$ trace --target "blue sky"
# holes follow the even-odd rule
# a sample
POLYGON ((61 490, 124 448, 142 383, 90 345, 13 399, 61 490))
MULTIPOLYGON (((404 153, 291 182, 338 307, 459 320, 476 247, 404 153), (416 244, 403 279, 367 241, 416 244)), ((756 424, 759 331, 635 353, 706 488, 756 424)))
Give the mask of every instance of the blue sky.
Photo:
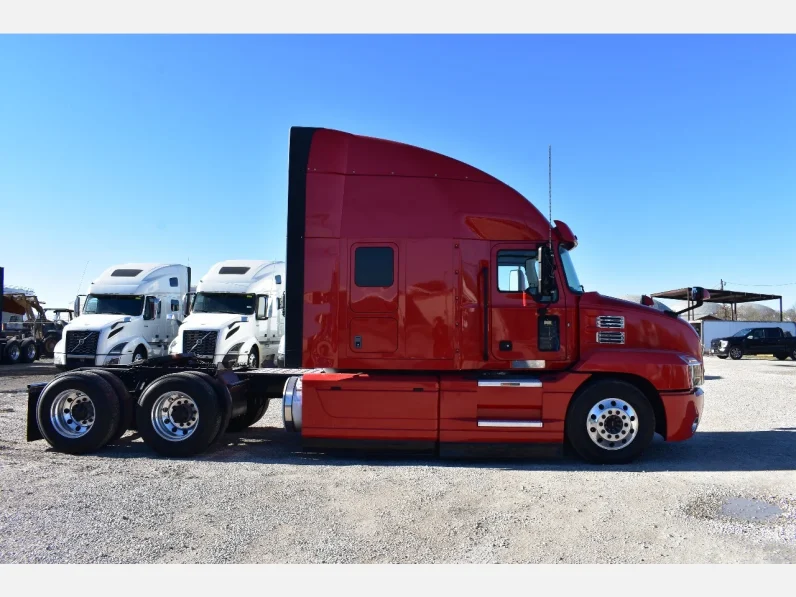
MULTIPOLYGON (((792 240, 796 203, 796 36, 151 36, 0 36, 0 219, 4 234, 0 254, 8 285, 32 286, 49 305, 65 305, 107 266, 130 261, 189 262, 198 277, 218 260, 284 258, 288 135, 290 125, 324 126, 416 144, 469 162, 510 184, 547 211, 547 144, 553 145, 553 214, 570 225, 581 241, 573 256, 585 288, 615 295, 659 291, 686 285, 716 286, 720 279, 746 285, 796 283, 796 243, 792 240)), ((786 308, 796 302, 796 285, 766 288, 730 284, 731 288, 783 293, 786 308)))

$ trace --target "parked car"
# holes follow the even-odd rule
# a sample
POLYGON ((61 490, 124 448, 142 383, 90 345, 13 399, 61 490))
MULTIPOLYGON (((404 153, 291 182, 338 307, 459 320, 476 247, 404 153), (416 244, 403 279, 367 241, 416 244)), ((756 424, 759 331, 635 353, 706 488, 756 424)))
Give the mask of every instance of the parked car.
POLYGON ((796 361, 796 339, 789 333, 778 327, 756 328, 745 328, 728 337, 715 339, 711 341, 710 353, 721 359, 725 359, 729 356, 732 360, 739 360, 745 355, 772 355, 781 361, 790 357, 796 361))

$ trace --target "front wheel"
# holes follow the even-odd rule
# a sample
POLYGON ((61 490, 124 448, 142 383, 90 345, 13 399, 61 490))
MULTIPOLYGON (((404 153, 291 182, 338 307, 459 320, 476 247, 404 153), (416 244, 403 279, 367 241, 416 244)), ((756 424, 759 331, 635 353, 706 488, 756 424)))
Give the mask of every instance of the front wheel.
POLYGON ((778 353, 775 353, 774 355, 776 359, 782 361, 786 360, 789 356, 787 352, 782 352, 778 353))
POLYGON ((247 367, 255 369, 259 367, 259 351, 257 347, 253 346, 249 353, 247 360, 247 367))
POLYGON ((790 357, 791 355, 792 360, 796 361, 796 349, 793 349, 791 352, 790 357))
POLYGON ((566 435, 574 449, 585 461, 601 464, 623 464, 635 460, 651 442, 655 432, 655 417, 653 409, 645 395, 635 386, 627 382, 615 380, 602 380, 591 384, 574 398, 566 419, 566 435))
POLYGON ((743 352, 741 348, 739 347, 733 347, 730 351, 729 355, 732 360, 739 360, 743 357, 743 352))

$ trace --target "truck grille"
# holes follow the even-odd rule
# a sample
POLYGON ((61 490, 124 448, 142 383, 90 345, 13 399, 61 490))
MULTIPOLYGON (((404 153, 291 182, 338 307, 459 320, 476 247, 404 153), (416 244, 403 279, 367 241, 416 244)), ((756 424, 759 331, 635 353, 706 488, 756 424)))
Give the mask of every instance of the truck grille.
POLYGON ((714 348, 719 348, 720 346, 720 340, 718 339, 713 339, 711 342, 711 347, 714 348))
POLYGON ((204 356, 214 356, 217 337, 217 331, 212 331, 208 332, 199 330, 183 331, 183 353, 191 352, 197 355, 204 356))
POLYGON ((96 353, 99 335, 98 331, 70 331, 66 333, 66 353, 72 355, 95 355, 96 353))

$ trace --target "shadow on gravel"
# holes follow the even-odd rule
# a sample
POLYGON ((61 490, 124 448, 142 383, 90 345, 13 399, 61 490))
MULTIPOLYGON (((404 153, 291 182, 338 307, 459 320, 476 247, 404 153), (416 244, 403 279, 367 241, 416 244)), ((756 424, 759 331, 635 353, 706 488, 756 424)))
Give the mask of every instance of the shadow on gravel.
MULTIPOLYGON (((322 466, 433 466, 506 470, 549 470, 572 471, 576 470, 645 472, 692 471, 757 471, 796 470, 796 428, 784 428, 764 431, 714 432, 710 431, 698 432, 694 438, 685 442, 668 444, 657 437, 642 458, 630 465, 607 466, 586 464, 571 455, 560 458, 543 458, 528 456, 521 458, 441 458, 435 455, 418 455, 382 454, 363 452, 302 451, 300 437, 277 427, 253 427, 244 432, 226 434, 209 452, 187 459, 172 459, 176 462, 230 462, 322 466)), ((137 434, 128 434, 115 444, 98 452, 95 456, 107 458, 140 458, 163 459, 139 440, 137 434)))
POLYGON ((48 376, 54 376, 59 372, 54 366, 48 365, 43 365, 31 364, 29 365, 18 365, 10 366, 0 365, 0 379, 5 378, 19 377, 48 376))
POLYGON ((719 380, 724 378, 722 376, 714 375, 705 375, 704 378, 706 381, 711 380, 719 380))

